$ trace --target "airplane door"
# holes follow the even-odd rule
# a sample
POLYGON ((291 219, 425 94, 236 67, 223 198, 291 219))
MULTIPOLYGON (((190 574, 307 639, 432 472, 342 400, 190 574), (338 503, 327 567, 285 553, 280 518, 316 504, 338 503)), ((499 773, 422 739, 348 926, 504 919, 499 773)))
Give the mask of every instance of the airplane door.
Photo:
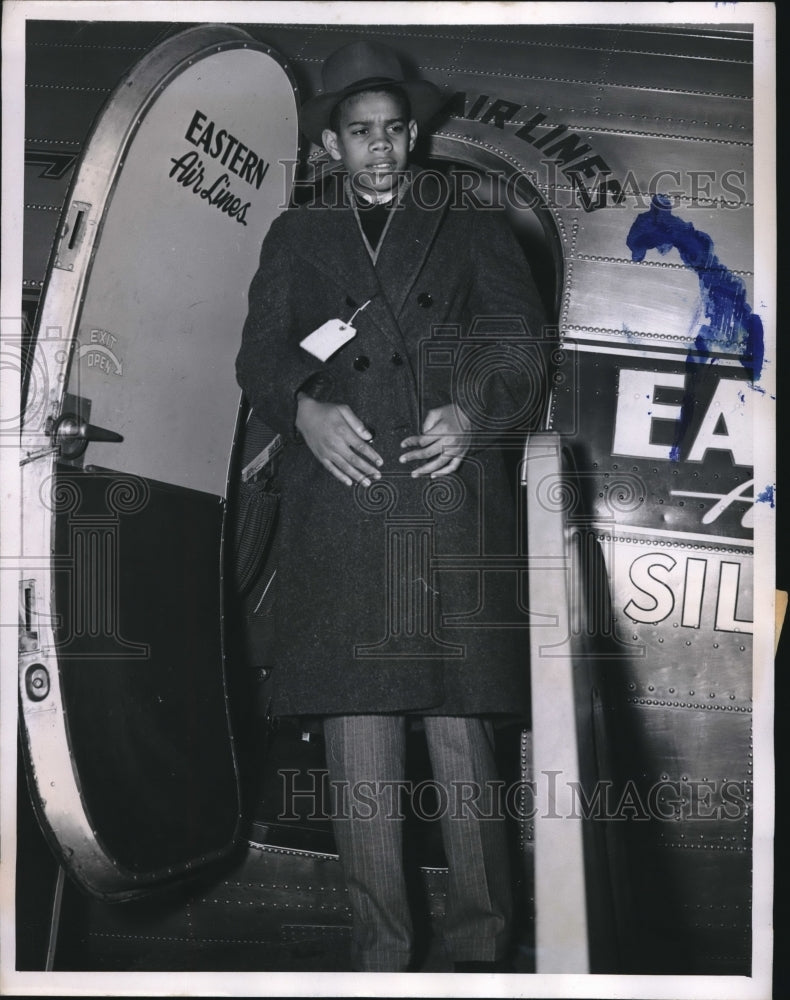
POLYGON ((129 897, 224 855, 236 840, 240 814, 238 783, 226 698, 223 627, 224 521, 227 470, 240 403, 234 363, 260 244, 272 220, 287 205, 298 148, 297 109, 293 80, 275 53, 235 27, 191 27, 153 48, 116 89, 94 127, 67 200, 39 312, 22 439, 23 504, 19 690, 24 751, 31 790, 40 820, 63 865, 85 889, 103 898, 129 897))

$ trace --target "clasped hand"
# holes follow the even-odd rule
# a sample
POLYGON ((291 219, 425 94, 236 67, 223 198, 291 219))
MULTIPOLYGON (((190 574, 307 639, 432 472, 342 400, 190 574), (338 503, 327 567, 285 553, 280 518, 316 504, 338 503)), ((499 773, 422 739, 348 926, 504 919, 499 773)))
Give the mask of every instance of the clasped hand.
MULTIPOLYGON (((357 482, 365 486, 381 477, 380 468, 384 461, 370 444, 373 436, 348 405, 320 402, 301 392, 298 396, 296 428, 319 462, 337 479, 350 486, 357 482)), ((425 462, 412 470, 412 476, 429 475, 433 477, 450 474, 458 468, 469 448, 469 430, 471 423, 464 413, 453 403, 430 410, 423 423, 421 434, 408 437, 400 443, 405 450, 400 457, 400 463, 425 462)))
POLYGON ((403 452, 400 458, 401 463, 420 461, 427 459, 423 465, 418 466, 412 470, 412 476, 416 476, 430 474, 432 478, 454 472, 460 465, 470 446, 469 433, 471 421, 456 404, 451 403, 428 411, 423 423, 422 434, 409 437, 401 442, 401 447, 408 450, 403 452))

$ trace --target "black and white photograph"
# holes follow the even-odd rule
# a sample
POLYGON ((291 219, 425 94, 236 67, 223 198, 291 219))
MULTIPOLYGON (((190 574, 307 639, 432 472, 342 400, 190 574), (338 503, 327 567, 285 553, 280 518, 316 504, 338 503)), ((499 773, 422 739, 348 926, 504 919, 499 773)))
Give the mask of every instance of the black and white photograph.
POLYGON ((774 803, 774 662, 787 596, 776 573, 776 381, 775 7, 769 3, 401 3, 19 0, 3 5, 2 266, 0 440, 0 732, 0 993, 22 995, 430 996, 764 998, 772 996, 774 803))

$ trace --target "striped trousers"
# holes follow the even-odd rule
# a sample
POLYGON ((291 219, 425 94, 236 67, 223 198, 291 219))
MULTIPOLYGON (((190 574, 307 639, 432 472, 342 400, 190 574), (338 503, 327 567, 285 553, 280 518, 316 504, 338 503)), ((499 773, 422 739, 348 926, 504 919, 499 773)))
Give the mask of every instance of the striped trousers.
MULTIPOLYGON (((406 719, 400 716, 356 716, 328 717, 324 722, 327 766, 335 795, 333 825, 352 910, 352 963, 356 971, 408 971, 413 955, 413 935, 402 854, 403 824, 396 789, 405 781, 406 719)), ((492 726, 477 717, 424 717, 424 726, 435 788, 439 791, 437 810, 450 874, 442 935, 447 956, 454 961, 492 961, 502 958, 510 939, 511 891, 504 821, 498 808, 492 726)))

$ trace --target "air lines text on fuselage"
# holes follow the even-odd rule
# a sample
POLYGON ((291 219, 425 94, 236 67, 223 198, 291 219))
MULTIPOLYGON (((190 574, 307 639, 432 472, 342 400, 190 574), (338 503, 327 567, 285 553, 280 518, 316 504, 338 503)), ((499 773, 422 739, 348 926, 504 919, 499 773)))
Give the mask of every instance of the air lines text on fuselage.
MULTIPOLYGON (((513 136, 541 151, 545 157, 552 159, 568 178, 580 196, 582 206, 586 212, 622 202, 625 196, 622 185, 612 175, 612 171, 607 162, 566 125, 542 126, 548 115, 538 111, 514 131, 513 136), (583 178, 590 182, 597 177, 598 182, 592 192, 585 186, 583 178)), ((526 110, 526 106, 502 99, 481 95, 468 96, 465 92, 457 92, 448 102, 444 110, 454 117, 492 125, 501 130, 520 112, 526 110)))

